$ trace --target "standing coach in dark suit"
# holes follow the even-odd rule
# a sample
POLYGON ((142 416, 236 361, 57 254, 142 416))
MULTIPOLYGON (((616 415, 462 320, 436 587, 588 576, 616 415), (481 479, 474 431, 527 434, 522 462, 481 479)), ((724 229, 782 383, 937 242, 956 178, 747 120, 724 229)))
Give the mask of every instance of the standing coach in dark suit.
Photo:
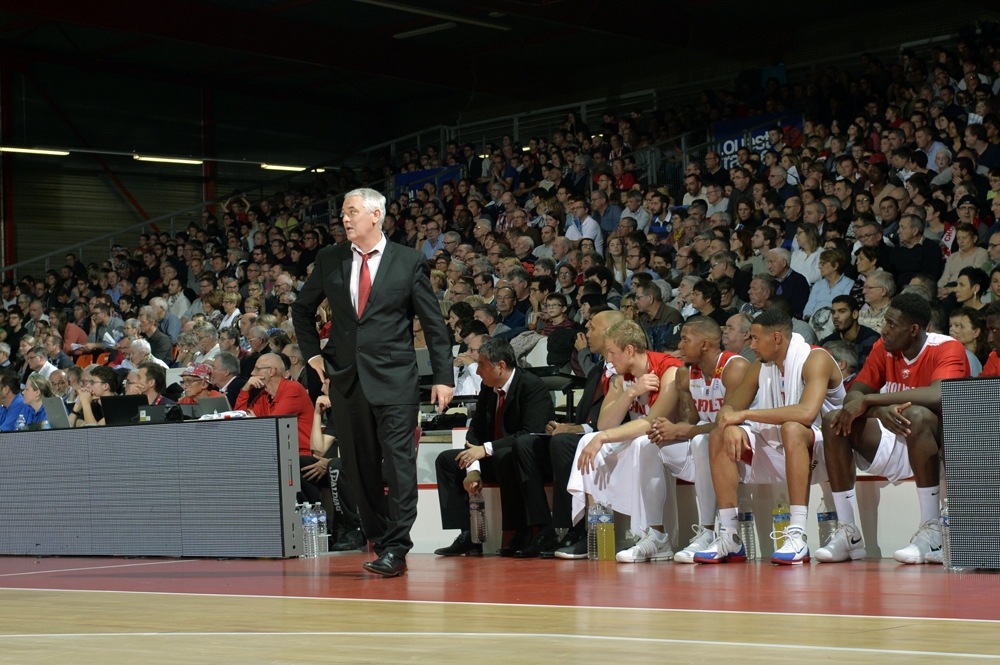
POLYGON ((483 387, 478 398, 476 410, 467 433, 466 449, 456 455, 454 450, 443 451, 435 461, 443 529, 461 529, 461 533, 451 546, 436 550, 436 554, 446 556, 477 554, 482 552, 481 545, 471 542, 468 493, 481 490, 483 481, 499 481, 503 524, 502 529, 515 532, 507 547, 497 552, 502 556, 509 556, 531 544, 531 538, 516 459, 513 453, 516 440, 533 432, 542 432, 554 415, 552 399, 542 380, 535 375, 517 368, 515 354, 509 342, 496 338, 490 338, 480 345, 477 371, 482 379, 483 387))
POLYGON ((387 577, 401 575, 406 569, 405 556, 412 547, 410 531, 416 517, 418 492, 414 435, 417 424, 419 385, 412 331, 414 314, 421 318, 433 369, 432 400, 442 412, 453 397, 453 375, 448 334, 429 280, 429 267, 422 253, 387 240, 380 227, 385 214, 385 197, 373 189, 358 189, 346 194, 341 218, 350 242, 322 249, 316 257, 314 269, 293 306, 293 318, 301 352, 321 377, 330 379, 330 397, 346 473, 352 483, 365 533, 373 543, 378 559, 363 564, 366 570, 387 577), (333 316, 328 344, 321 352, 314 313, 324 298, 328 299, 333 316))

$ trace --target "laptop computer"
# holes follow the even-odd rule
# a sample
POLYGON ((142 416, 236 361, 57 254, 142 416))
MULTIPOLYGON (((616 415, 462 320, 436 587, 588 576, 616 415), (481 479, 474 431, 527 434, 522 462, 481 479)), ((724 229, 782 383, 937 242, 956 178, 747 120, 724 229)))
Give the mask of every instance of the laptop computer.
POLYGON ((154 405, 140 406, 138 410, 139 418, 139 422, 144 423, 150 423, 179 422, 183 421, 183 415, 181 407, 176 404, 160 404, 154 405))
POLYGON ((232 410, 227 397, 223 396, 212 396, 214 397, 198 398, 198 404, 202 414, 222 413, 232 410))
POLYGON ((105 425, 118 425, 135 424, 139 422, 138 415, 139 407, 148 406, 148 398, 144 395, 128 395, 124 396, 110 396, 101 398, 101 403, 104 413, 105 425))
POLYGON ((55 396, 43 398, 42 403, 45 409, 47 418, 52 429, 68 429, 71 427, 65 405, 61 397, 55 396))

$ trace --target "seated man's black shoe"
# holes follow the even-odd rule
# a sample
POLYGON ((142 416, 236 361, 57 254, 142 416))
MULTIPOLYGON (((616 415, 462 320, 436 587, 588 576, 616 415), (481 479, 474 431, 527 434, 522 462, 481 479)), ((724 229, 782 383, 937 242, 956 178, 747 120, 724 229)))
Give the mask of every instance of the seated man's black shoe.
POLYGON ((548 550, 554 550, 559 543, 559 539, 554 529, 550 527, 545 527, 539 533, 534 540, 528 547, 518 550, 514 554, 514 558, 536 558, 541 556, 542 552, 548 550))
POLYGON ((434 551, 434 555, 445 556, 477 556, 483 553, 481 544, 472 542, 470 531, 463 530, 450 546, 440 548, 434 551))
POLYGON ((544 549, 540 554, 540 558, 547 559, 551 559, 556 558, 556 551, 563 548, 571 548, 580 542, 586 542, 586 530, 574 527, 568 531, 565 536, 548 549, 544 549))
POLYGON ((346 531, 336 543, 330 546, 330 552, 342 552, 360 550, 365 549, 367 542, 361 529, 353 529, 346 531))
POLYGON ((532 536, 530 531, 516 531, 509 541, 507 546, 500 548, 497 552, 498 556, 505 557, 513 557, 517 551, 527 548, 532 542, 532 536))
POLYGON ((385 577, 395 577, 403 574, 407 568, 404 558, 386 552, 379 556, 376 560, 367 562, 363 564, 363 568, 372 573, 385 577))

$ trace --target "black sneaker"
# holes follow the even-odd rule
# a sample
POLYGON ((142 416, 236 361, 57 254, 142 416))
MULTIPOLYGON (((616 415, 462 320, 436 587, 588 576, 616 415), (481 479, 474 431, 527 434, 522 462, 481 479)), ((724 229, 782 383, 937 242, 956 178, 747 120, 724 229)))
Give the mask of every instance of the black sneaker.
POLYGON ((435 550, 434 554, 441 556, 473 556, 482 555, 482 544, 472 542, 470 531, 463 530, 450 546, 435 550))
POLYGON ((366 548, 367 542, 363 532, 359 529, 355 529, 344 532, 341 539, 330 547, 330 552, 344 552, 349 551, 362 550, 366 548))
POLYGON ((556 558, 556 552, 557 550, 573 546, 581 539, 586 540, 586 534, 585 530, 579 530, 571 529, 566 535, 555 544, 541 552, 540 558, 547 559, 551 559, 556 558))
POLYGON ((586 534, 585 534, 574 542, 555 550, 554 557, 561 559, 588 559, 588 544, 586 534))

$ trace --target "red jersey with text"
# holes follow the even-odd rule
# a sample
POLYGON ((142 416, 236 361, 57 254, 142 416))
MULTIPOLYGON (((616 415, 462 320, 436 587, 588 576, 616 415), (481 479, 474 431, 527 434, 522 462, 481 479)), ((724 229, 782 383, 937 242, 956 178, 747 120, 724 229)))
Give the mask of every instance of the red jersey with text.
POLYGON ((929 386, 934 380, 969 377, 970 369, 964 344, 950 337, 935 333, 927 333, 925 343, 916 357, 912 360, 906 359, 901 352, 890 353, 885 350, 882 339, 876 341, 863 368, 858 374, 856 381, 876 389, 881 393, 894 393, 909 389, 929 386))
MULTIPOLYGON (((669 353, 647 352, 647 372, 660 377, 671 367, 680 367, 684 364, 677 358, 669 353)), ((644 417, 648 415, 650 406, 654 403, 660 394, 660 390, 646 393, 633 400, 628 412, 636 417, 644 417)), ((636 383, 636 378, 630 374, 623 376, 623 389, 627 390, 636 383)))
POLYGON ((990 354, 979 376, 980 378, 991 377, 996 377, 1000 376, 1000 358, 995 350, 990 352, 990 354))
POLYGON ((725 387, 722 381, 722 375, 727 364, 739 354, 727 351, 722 351, 713 374, 709 379, 705 376, 700 367, 693 365, 690 369, 689 389, 701 422, 715 422, 717 413, 723 404, 725 396, 725 387))

